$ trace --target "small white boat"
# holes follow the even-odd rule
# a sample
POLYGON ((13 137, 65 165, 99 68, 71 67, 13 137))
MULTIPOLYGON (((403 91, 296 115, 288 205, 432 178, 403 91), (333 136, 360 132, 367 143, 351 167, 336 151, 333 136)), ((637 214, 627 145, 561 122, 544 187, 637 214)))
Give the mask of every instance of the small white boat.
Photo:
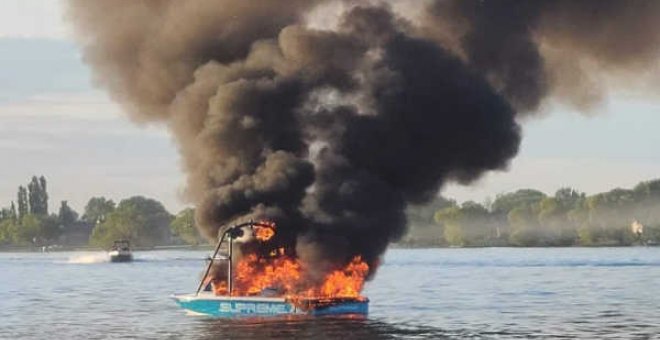
POLYGON ((133 257, 130 248, 130 244, 128 240, 118 240, 114 241, 113 245, 110 249, 108 253, 111 262, 129 262, 133 260, 133 257))

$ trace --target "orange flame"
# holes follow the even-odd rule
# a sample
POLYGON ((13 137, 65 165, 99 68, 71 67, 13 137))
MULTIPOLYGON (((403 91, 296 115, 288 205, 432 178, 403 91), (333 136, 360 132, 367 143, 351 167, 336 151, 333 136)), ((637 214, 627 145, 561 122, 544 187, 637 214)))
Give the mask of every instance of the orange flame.
POLYGON ((239 261, 236 270, 232 295, 239 296, 257 295, 266 293, 278 296, 318 298, 359 298, 369 269, 367 264, 358 255, 348 264, 344 268, 334 271, 327 275, 320 285, 309 287, 310 281, 305 280, 303 268, 299 260, 283 256, 275 258, 259 258, 254 254, 249 254, 239 261))
POLYGON ((212 289, 215 295, 226 295, 228 292, 227 282, 225 281, 219 281, 213 280, 212 282, 211 280, 212 289))
POLYGON ((359 297, 364 284, 364 282, 369 270, 369 266, 362 260, 360 256, 356 256, 346 267, 341 270, 334 271, 327 276, 320 290, 321 296, 326 297, 359 297))
POLYGON ((237 273, 234 279, 235 287, 236 287, 232 293, 235 295, 254 295, 262 293, 266 289, 274 290, 277 295, 293 290, 295 284, 301 279, 300 266, 297 261, 284 257, 272 259, 259 259, 255 254, 250 254, 241 260, 237 266, 237 273))
POLYGON ((255 226, 254 229, 254 237, 263 242, 270 240, 275 234, 275 232, 273 228, 269 227, 255 226))
MULTIPOLYGON (((236 296, 283 296, 293 300, 306 299, 318 299, 347 298, 363 299, 360 294, 370 269, 368 264, 360 256, 356 256, 342 268, 333 271, 326 275, 322 281, 312 280, 306 271, 305 265, 298 259, 288 256, 285 248, 281 247, 270 250, 266 255, 259 255, 252 253, 244 255, 235 266, 231 295, 236 296)), ((275 232, 274 223, 267 226, 254 225, 254 237, 261 242, 266 242, 274 236, 275 232)), ((227 280, 222 280, 213 284, 213 290, 216 295, 228 295, 227 280)))

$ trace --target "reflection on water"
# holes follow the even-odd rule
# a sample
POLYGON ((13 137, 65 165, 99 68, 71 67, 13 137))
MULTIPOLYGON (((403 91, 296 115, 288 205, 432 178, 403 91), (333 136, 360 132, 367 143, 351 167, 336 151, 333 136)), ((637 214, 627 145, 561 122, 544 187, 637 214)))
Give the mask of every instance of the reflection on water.
MULTIPOLYGON (((551 337, 556 338, 581 338, 580 336, 568 334, 558 334, 546 333, 540 330, 517 331, 513 329, 509 331, 495 331, 484 329, 456 329, 448 330, 436 327, 401 323, 390 323, 367 318, 331 317, 325 317, 317 318, 305 316, 298 316, 285 319, 266 318, 262 319, 205 319, 195 333, 195 339, 330 339, 424 339, 539 339, 551 337)), ((605 335, 608 331, 599 331, 600 335, 605 335)))
POLYGON ((232 319, 228 320, 210 319, 205 319, 201 339, 314 339, 438 339, 449 338, 449 334, 442 330, 429 327, 415 326, 394 325, 365 318, 341 317, 321 317, 297 316, 284 319, 232 319))
POLYGON ((104 260, 105 253, 0 253, 0 339, 302 339, 523 339, 536 338, 599 339, 660 339, 660 295, 657 290, 660 279, 660 248, 641 248, 614 248, 514 249, 508 248, 397 250, 389 251, 375 279, 367 284, 365 293, 370 299, 369 318, 318 318, 299 316, 281 319, 213 319, 186 315, 168 296, 189 291, 196 289, 207 251, 169 251, 135 252, 135 262, 114 264, 104 260))

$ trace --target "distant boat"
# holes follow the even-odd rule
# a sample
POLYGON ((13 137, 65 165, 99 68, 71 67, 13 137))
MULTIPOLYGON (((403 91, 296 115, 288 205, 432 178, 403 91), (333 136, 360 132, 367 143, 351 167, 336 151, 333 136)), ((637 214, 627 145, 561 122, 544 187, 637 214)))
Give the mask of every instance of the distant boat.
POLYGON ((128 240, 116 240, 113 244, 108 253, 110 258, 110 262, 129 262, 133 260, 133 257, 130 248, 130 244, 128 240))
POLYGON ((212 256, 207 258, 208 266, 204 277, 200 283, 196 293, 175 295, 172 296, 179 306, 193 314, 220 317, 260 316, 273 316, 294 315, 298 314, 318 316, 329 315, 367 315, 369 300, 363 297, 343 297, 321 298, 273 296, 278 294, 275 291, 267 288, 263 290, 259 296, 237 296, 232 293, 232 243, 234 239, 242 235, 241 228, 257 226, 264 226, 254 222, 250 222, 229 228, 222 236, 212 256), (222 295, 215 294, 209 283, 205 279, 214 261, 225 261, 227 265, 229 287, 228 294, 222 295), (228 234, 229 251, 226 256, 218 255, 221 245, 228 234))

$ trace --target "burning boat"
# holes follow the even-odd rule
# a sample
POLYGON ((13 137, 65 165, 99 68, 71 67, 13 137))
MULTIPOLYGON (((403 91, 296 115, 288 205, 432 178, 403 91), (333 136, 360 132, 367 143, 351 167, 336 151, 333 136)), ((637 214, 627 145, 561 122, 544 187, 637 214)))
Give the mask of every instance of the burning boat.
POLYGON ((303 273, 302 266, 298 259, 288 255, 285 249, 281 248, 269 251, 266 256, 252 252, 238 257, 233 249, 243 239, 248 238, 261 245, 267 244, 275 233, 275 225, 267 222, 249 222, 228 228, 221 236, 196 292, 191 294, 173 295, 174 300, 184 309, 194 314, 225 317, 246 316, 270 316, 300 314, 317 316, 328 315, 367 315, 369 299, 360 295, 369 267, 359 256, 354 258, 344 267, 330 273, 321 281, 310 284, 303 273), (225 254, 220 253, 222 246, 226 246, 225 254), (222 271, 216 270, 223 267, 222 271))

